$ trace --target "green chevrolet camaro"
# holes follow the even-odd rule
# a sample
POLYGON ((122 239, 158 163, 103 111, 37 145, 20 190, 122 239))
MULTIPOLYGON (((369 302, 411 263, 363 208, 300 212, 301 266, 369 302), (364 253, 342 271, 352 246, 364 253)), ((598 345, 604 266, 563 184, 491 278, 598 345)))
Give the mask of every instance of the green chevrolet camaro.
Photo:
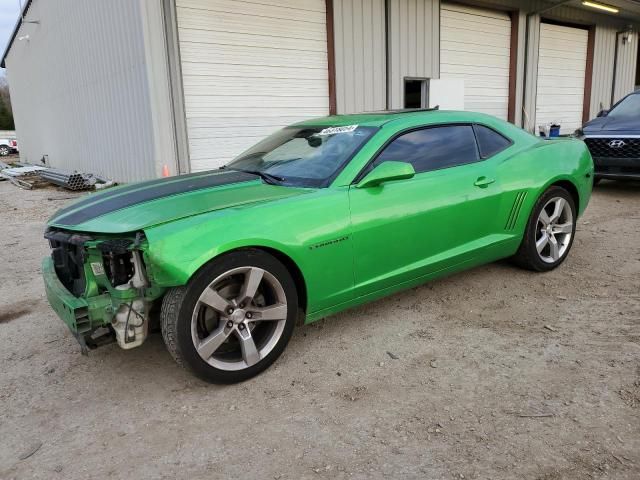
POLYGON ((588 150, 580 140, 564 139, 543 141, 506 122, 481 114, 439 111, 410 111, 326 117, 302 122, 276 132, 218 170, 129 185, 88 196, 58 211, 50 220, 45 234, 53 253, 42 262, 48 302, 79 340, 83 351, 114 340, 125 349, 139 346, 158 323, 168 349, 177 362, 203 379, 217 384, 243 381, 266 369, 283 351, 299 318, 307 323, 450 273, 508 257, 527 269, 544 272, 563 263, 574 240, 576 221, 590 201, 594 167, 588 150))

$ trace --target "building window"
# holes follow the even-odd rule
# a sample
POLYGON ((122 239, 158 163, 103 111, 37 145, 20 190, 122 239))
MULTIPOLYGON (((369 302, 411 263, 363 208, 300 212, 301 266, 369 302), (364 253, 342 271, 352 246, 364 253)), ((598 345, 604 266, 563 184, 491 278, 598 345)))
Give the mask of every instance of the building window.
POLYGON ((404 82, 404 108, 429 108, 428 92, 429 80, 425 78, 413 78, 405 77, 404 82))

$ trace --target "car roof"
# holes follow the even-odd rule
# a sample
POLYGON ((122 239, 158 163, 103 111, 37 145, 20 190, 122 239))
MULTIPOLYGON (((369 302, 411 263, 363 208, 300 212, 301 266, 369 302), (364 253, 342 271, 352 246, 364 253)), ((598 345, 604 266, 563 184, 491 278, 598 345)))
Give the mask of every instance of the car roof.
POLYGON ((415 121, 416 124, 461 122, 485 122, 495 120, 495 118, 485 114, 465 111, 452 111, 432 109, 408 109, 404 110, 393 110, 329 116, 310 119, 291 125, 297 127, 314 127, 347 126, 354 125, 380 127, 391 122, 400 121, 415 121))

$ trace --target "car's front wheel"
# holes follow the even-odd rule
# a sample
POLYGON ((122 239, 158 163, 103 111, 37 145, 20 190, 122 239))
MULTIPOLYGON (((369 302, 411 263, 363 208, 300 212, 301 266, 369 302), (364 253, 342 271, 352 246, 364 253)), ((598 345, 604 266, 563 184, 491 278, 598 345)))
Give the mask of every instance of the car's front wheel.
POLYGON ((298 312, 298 302, 295 284, 285 266, 274 257, 263 251, 251 249, 233 252, 213 261, 201 269, 186 286, 172 289, 164 296, 161 313, 162 334, 168 349, 176 361, 204 380, 214 383, 233 383, 242 381, 257 375, 269 366, 280 356, 291 336, 298 312))
POLYGON ((559 186, 552 186, 543 193, 536 203, 530 216, 520 248, 514 257, 515 262, 522 267, 536 271, 549 271, 559 266, 566 258, 572 245, 575 233, 577 214, 574 199, 567 190, 559 186))

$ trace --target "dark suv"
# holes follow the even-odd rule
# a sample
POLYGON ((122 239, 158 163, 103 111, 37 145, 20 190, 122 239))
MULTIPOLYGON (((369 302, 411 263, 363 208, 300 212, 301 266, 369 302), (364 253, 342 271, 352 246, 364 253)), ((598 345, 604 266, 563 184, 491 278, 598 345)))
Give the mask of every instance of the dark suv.
POLYGON ((614 105, 609 111, 604 110, 599 113, 597 118, 590 121, 583 126, 581 134, 591 153, 595 167, 595 184, 602 179, 629 180, 640 180, 640 90, 627 96, 614 105))

